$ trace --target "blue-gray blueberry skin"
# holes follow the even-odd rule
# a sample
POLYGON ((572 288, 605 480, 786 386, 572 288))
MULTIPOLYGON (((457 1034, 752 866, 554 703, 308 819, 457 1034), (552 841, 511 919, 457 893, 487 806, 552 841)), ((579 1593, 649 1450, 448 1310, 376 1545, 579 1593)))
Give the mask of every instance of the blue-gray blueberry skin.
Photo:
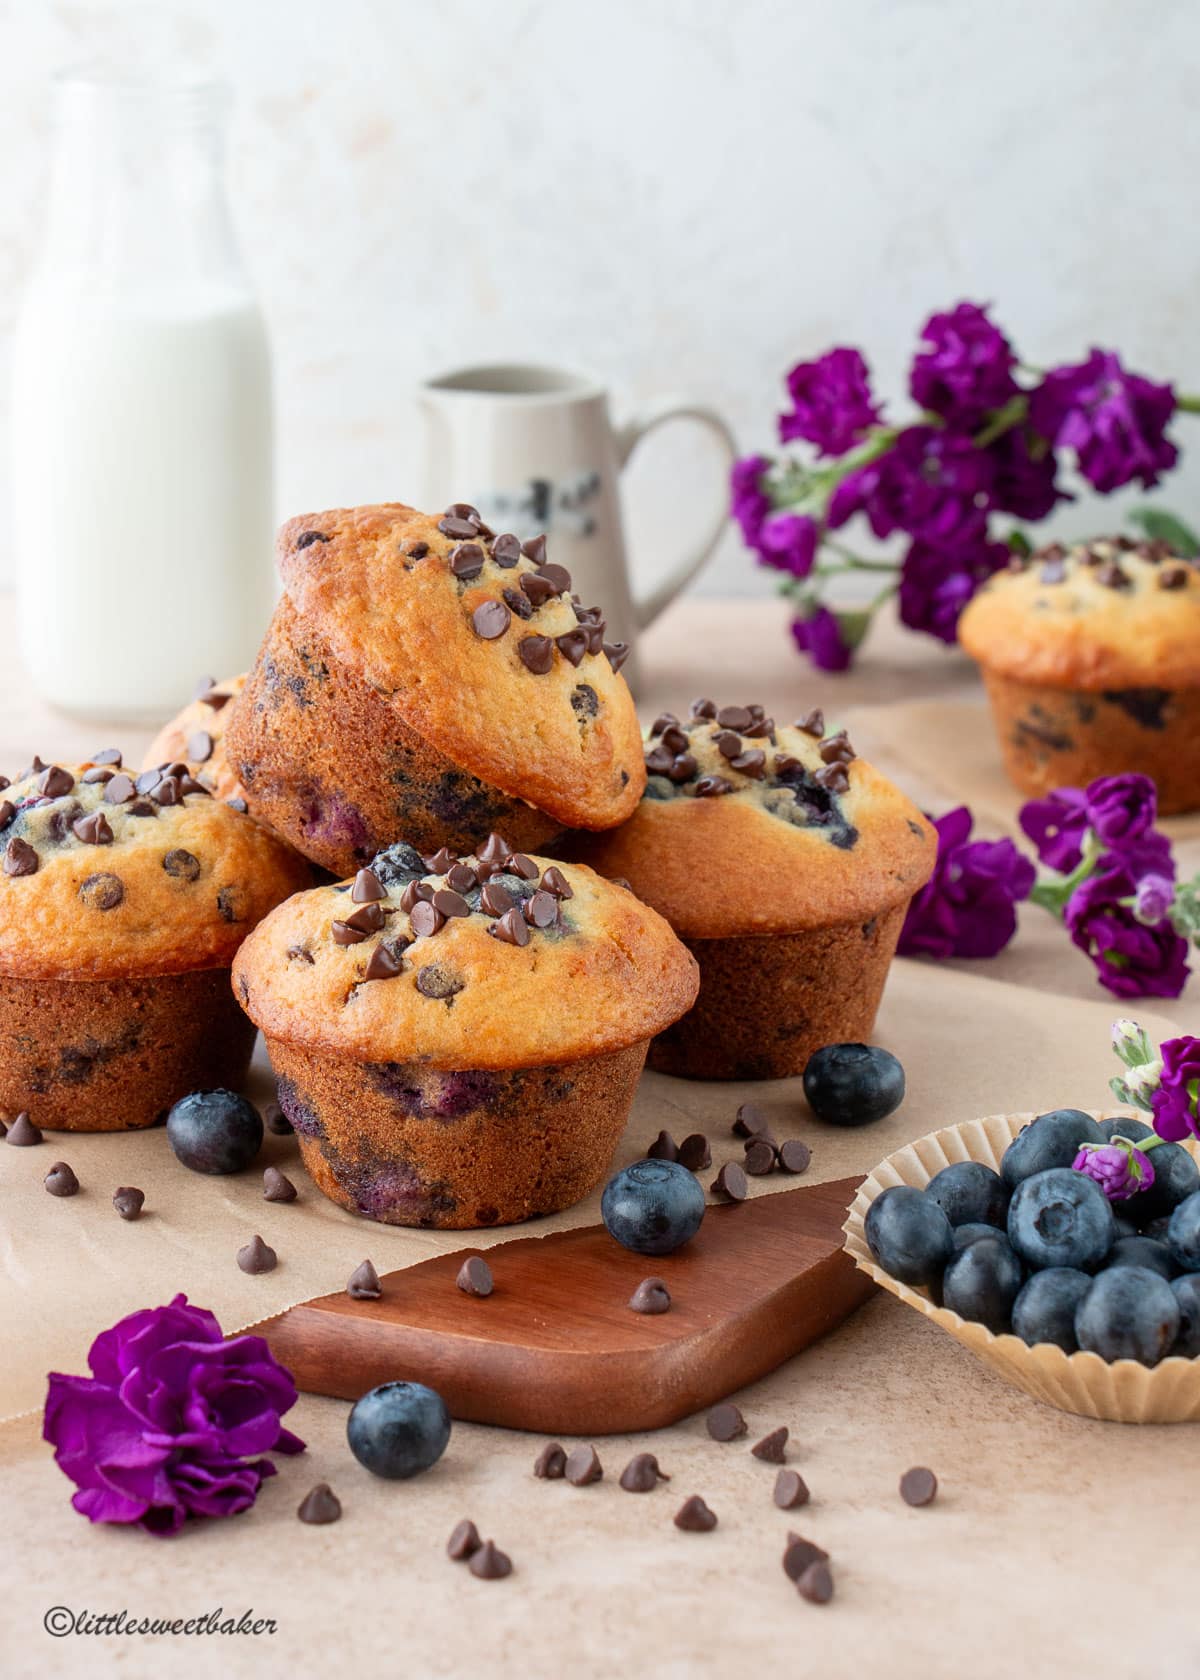
POLYGON ((1180 1313, 1180 1327, 1177 1340, 1172 1350, 1173 1355, 1188 1358, 1200 1358, 1200 1273, 1187 1273, 1175 1279, 1171 1285, 1180 1313))
POLYGON ((998 1232, 973 1242, 956 1255, 946 1268, 943 1279, 943 1304, 965 1319, 981 1323, 998 1335, 1009 1330, 1012 1309, 1024 1278, 1024 1269, 1004 1236, 998 1232))
POLYGON ((1171 1215, 1166 1234, 1166 1240, 1172 1256, 1182 1271, 1193 1273, 1200 1272, 1200 1191, 1191 1195, 1177 1205, 1171 1215))
POLYGON ((1006 1150, 1001 1163, 1001 1177, 1013 1189, 1027 1178, 1050 1169, 1071 1167, 1082 1143, 1103 1144, 1108 1141, 1098 1123, 1082 1111, 1063 1109, 1040 1115, 1020 1132, 1006 1150))
POLYGON ((168 1113, 166 1125, 168 1140, 175 1155, 184 1166, 195 1172, 214 1175, 227 1175, 242 1171, 256 1159, 263 1143, 263 1125, 259 1114, 244 1096, 226 1090, 192 1092, 174 1104, 168 1113))
POLYGON ((845 1127, 860 1127, 885 1118, 898 1108, 905 1095, 905 1077, 903 1068, 897 1058, 885 1049, 858 1043, 826 1045, 814 1053, 804 1068, 803 1086, 806 1099, 817 1118, 825 1122, 845 1127))
POLYGON ((969 1222, 953 1227, 954 1248, 957 1253, 982 1237, 992 1237, 1005 1234, 994 1225, 982 1222, 969 1222))
POLYGON ((1004 1231, 1011 1192, 996 1171, 983 1163, 974 1161, 963 1161, 950 1164, 933 1176, 924 1192, 943 1209, 952 1226, 979 1223, 996 1227, 1004 1231))
POLYGON ((424 1384, 412 1382, 392 1382, 378 1386, 359 1399, 350 1412, 346 1433, 353 1456, 371 1473, 384 1479, 408 1479, 430 1468, 443 1455, 451 1435, 451 1419, 442 1397, 424 1384))
POLYGON ((1076 1332, 1081 1350, 1094 1352, 1108 1362, 1128 1358, 1152 1367, 1170 1352, 1178 1337, 1181 1319, 1180 1308, 1170 1283, 1148 1268, 1119 1267, 1104 1272, 1095 1280, 1076 1312, 1076 1332))
POLYGON ((1179 1272, 1180 1268, 1175 1262, 1167 1243, 1142 1235, 1137 1235, 1130 1237, 1121 1237, 1115 1241, 1104 1262, 1104 1270, 1119 1266, 1139 1266, 1155 1271, 1169 1281, 1179 1272))
POLYGON ((1096 1182, 1069 1168, 1053 1168, 1035 1174, 1019 1183, 1010 1204, 1007 1223, 1008 1240, 1020 1258, 1031 1268, 1065 1266, 1095 1272, 1114 1243, 1114 1226, 1111 1205, 1096 1182))
POLYGON ((935 1287, 940 1284, 943 1271, 954 1254, 953 1230, 942 1209, 915 1187, 901 1185, 887 1188, 872 1202, 865 1219, 865 1234, 872 1254, 884 1270, 901 1281, 917 1286, 935 1287))
POLYGON ((1145 1124, 1129 1117, 1120 1117, 1100 1121, 1100 1128, 1108 1142, 1117 1137, 1122 1137, 1131 1142, 1140 1143, 1155 1136, 1152 1128, 1145 1124))
POLYGON ((602 1219, 611 1236, 624 1247, 640 1254, 659 1255, 673 1252, 694 1237, 705 1215, 705 1195, 692 1173, 675 1162, 649 1159, 638 1161, 614 1175, 605 1186, 601 1203, 602 1219))
POLYGON ((1029 1345, 1048 1343, 1056 1345, 1069 1354, 1079 1351, 1074 1320, 1079 1307, 1091 1288, 1093 1280, 1088 1274, 1073 1268, 1053 1267, 1034 1273, 1023 1286, 1012 1307, 1012 1331, 1029 1345))
POLYGON ((1200 1169, 1190 1152, 1177 1143, 1159 1143, 1149 1155, 1155 1171, 1155 1182, 1147 1189, 1121 1203, 1121 1211, 1145 1233, 1158 1235, 1148 1230, 1152 1223, 1163 1216, 1170 1216, 1176 1207, 1200 1190, 1200 1169))

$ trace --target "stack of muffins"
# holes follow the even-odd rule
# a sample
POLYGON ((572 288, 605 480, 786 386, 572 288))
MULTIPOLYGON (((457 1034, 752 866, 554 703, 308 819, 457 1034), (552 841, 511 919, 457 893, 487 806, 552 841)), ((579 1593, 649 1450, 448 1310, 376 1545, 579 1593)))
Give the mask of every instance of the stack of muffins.
POLYGON ((383 1222, 453 1227, 500 1224, 569 1206, 604 1178, 644 1063, 691 1078, 770 1078, 798 1072, 819 1044, 869 1034, 906 904, 931 871, 936 841, 922 815, 816 715, 780 728, 759 708, 696 703, 688 720, 660 717, 644 745, 621 667, 625 653, 538 540, 496 533, 465 503, 432 517, 390 504, 304 516, 283 527, 278 548, 285 590, 250 674, 202 689, 161 735, 136 783, 112 755, 72 769, 33 767, 0 805, 0 1038, 12 1052, 0 1110, 30 1107, 45 1125, 146 1125, 190 1087, 240 1081, 255 1026, 263 1029, 286 1111, 314 1182, 343 1207, 383 1222), (156 1063, 130 1109, 125 1054, 156 1063), (63 1027, 29 1030, 50 986, 63 1027), (80 1104, 74 1038, 86 1049, 88 1102, 80 1104))

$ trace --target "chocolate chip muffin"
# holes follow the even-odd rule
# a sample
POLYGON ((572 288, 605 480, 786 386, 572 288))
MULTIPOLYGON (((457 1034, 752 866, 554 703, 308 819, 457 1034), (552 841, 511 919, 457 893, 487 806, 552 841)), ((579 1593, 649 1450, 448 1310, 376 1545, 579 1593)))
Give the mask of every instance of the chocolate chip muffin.
POLYGON ((236 773, 229 762, 225 741, 229 703, 242 692, 246 679, 244 674, 218 683, 208 677, 201 679, 191 702, 162 728, 145 755, 142 768, 148 769, 174 762, 184 763, 189 774, 216 798, 229 802, 243 812, 246 808, 244 795, 236 773))
POLYGON ((527 542, 489 530, 475 510, 461 503, 431 518, 399 503, 306 515, 284 525, 277 545, 285 591, 242 695, 230 705, 226 743, 252 811, 319 865, 344 876, 400 835, 428 853, 443 845, 467 851, 500 825, 514 846, 531 849, 567 827, 605 828, 630 815, 644 786, 639 733, 631 695, 618 672, 628 649, 607 641, 600 609, 579 605, 566 570, 547 561, 544 537, 527 542))
POLYGON ((696 701, 686 721, 665 713, 652 726, 645 758, 650 780, 634 818, 608 835, 570 838, 563 852, 586 860, 605 876, 626 878, 637 895, 664 915, 699 962, 701 985, 695 1008, 655 1037, 648 1065, 666 1073, 702 1079, 767 1079, 799 1074, 814 1051, 827 1043, 868 1039, 908 903, 933 871, 937 836, 922 814, 896 787, 856 755, 843 730, 828 734, 817 710, 791 727, 779 727, 758 705, 719 707, 707 699, 696 701))
POLYGON ((1056 543, 993 578, 968 605, 960 622, 959 640, 982 669, 1007 773, 1023 794, 1041 795, 1058 786, 1078 786, 1104 775, 1138 771, 1155 779, 1162 814, 1200 809, 1200 570, 1161 542, 1139 543, 1117 537, 1067 548, 1056 543))
POLYGON ((651 1037, 688 1009, 698 988, 695 964, 661 916, 587 868, 555 865, 517 852, 493 833, 474 855, 422 855, 405 843, 392 844, 349 881, 298 895, 269 916, 240 950, 233 969, 236 994, 264 1035, 279 1082, 279 1102, 296 1131, 306 1167, 322 1192, 350 1211, 388 1224, 459 1228, 514 1222, 570 1206, 601 1182, 622 1132, 651 1037))
POLYGON ((38 1126, 76 1131, 112 1131, 150 1126, 174 1100, 197 1086, 237 1086, 245 1075, 255 1035, 230 994, 229 967, 237 945, 265 913, 312 878, 305 862, 251 820, 212 798, 180 763, 128 775, 115 749, 77 766, 34 764, 0 791, 0 1116, 28 1110, 38 1126))

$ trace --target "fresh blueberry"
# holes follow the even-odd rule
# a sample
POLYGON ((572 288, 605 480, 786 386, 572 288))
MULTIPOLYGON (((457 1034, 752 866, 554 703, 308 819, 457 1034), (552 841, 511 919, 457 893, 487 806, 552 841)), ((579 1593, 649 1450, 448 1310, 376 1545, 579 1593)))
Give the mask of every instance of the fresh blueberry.
MULTIPOLYGON (((1165 1243, 1171 1215, 1169 1213, 1160 1215, 1152 1219, 1141 1229, 1140 1233, 1130 1233, 1144 1235, 1165 1243)), ((1123 1231, 1118 1231, 1119 1235, 1128 1234, 1123 1231)))
POLYGON ((1055 1168, 1071 1167, 1082 1142, 1101 1144, 1107 1141, 1098 1123, 1082 1112, 1074 1109, 1062 1109, 1040 1115, 1020 1132, 1006 1150, 1001 1165, 1001 1174, 1006 1184, 1013 1188, 1033 1175, 1055 1168))
POLYGON ((347 1425, 347 1439, 353 1455, 372 1474, 389 1479, 406 1479, 430 1468, 443 1455, 451 1433, 450 1415, 440 1395, 425 1385, 416 1382, 394 1381, 377 1386, 359 1399, 351 1410, 347 1425))
POLYGON ((810 1058, 803 1072, 804 1094, 814 1114, 822 1121, 845 1127, 858 1127, 881 1120, 898 1108, 905 1095, 905 1077, 903 1068, 895 1056, 883 1049, 858 1043, 825 1045, 810 1058))
POLYGON ((978 1239, 955 1256, 945 1270, 943 1281, 943 1304, 967 1320, 980 1322, 998 1335, 1009 1330, 1012 1307, 1023 1282, 1023 1267, 1007 1241, 998 1231, 991 1236, 978 1239))
POLYGON ((1010 1203, 1007 1225, 1008 1239, 1019 1256, 1033 1269, 1063 1265, 1094 1272, 1112 1245, 1114 1235, 1112 1209, 1102 1190, 1093 1180, 1068 1168, 1054 1168, 1037 1173, 1019 1183, 1010 1203))
POLYGON ((699 1228, 705 1212, 705 1195, 694 1175, 678 1163, 654 1158, 638 1161, 614 1175, 604 1187, 601 1204, 602 1218, 611 1236, 624 1247, 643 1254, 659 1255, 671 1253, 691 1239, 699 1228))
MULTIPOLYGON (((1128 1219, 1114 1208, 1113 1213, 1115 1237, 1117 1241, 1125 1237, 1131 1237, 1139 1234, 1137 1228, 1132 1221, 1128 1219)), ((1148 1232, 1142 1234, 1157 1234, 1148 1232)))
POLYGON ((1172 1255, 1182 1270, 1191 1273, 1200 1272, 1200 1193, 1194 1193, 1176 1207, 1171 1215, 1167 1231, 1166 1241, 1172 1255))
POLYGON ((1155 1171, 1155 1180, 1149 1188, 1126 1200, 1122 1205, 1123 1211, 1144 1233, 1152 1221, 1163 1215, 1170 1215, 1177 1206, 1200 1189, 1200 1169, 1190 1152, 1176 1143, 1160 1143, 1148 1154, 1155 1171))
POLYGON ((1064 1267, 1052 1267, 1033 1274, 1023 1286, 1014 1303, 1012 1313, 1012 1329, 1026 1344, 1053 1343, 1069 1354, 1078 1350, 1078 1342, 1075 1330, 1075 1319, 1078 1308, 1092 1286, 1093 1278, 1080 1270, 1064 1267))
POLYGON ((1181 1357, 1192 1358, 1200 1357, 1200 1273, 1188 1273, 1173 1280, 1171 1287, 1180 1311, 1180 1331, 1172 1353, 1181 1357))
POLYGON ((938 1280, 954 1253, 953 1231, 942 1209, 915 1187, 900 1185, 886 1189, 870 1204, 865 1221, 865 1234, 873 1256, 889 1274, 903 1282, 916 1285, 931 1285, 938 1280))
POLYGON ((175 1103, 168 1113, 166 1127, 169 1142, 178 1160, 186 1167, 198 1173, 225 1175, 241 1171, 255 1161, 263 1141, 263 1123, 257 1111, 242 1095, 223 1089, 192 1092, 175 1103))
POLYGON ((1119 1117, 1100 1121, 1100 1127, 1107 1141, 1111 1141, 1115 1137, 1119 1136, 1137 1144, 1155 1135, 1151 1127, 1137 1120, 1127 1117, 1119 1117))
POLYGON ((1004 1229, 1010 1193, 999 1174, 983 1163, 969 1160, 951 1164, 937 1173, 925 1188, 925 1194, 941 1206, 952 1226, 978 1222, 1004 1229))
POLYGON ((1154 1271, 1169 1281, 1175 1277, 1180 1269, 1166 1243, 1143 1235, 1121 1237, 1113 1244, 1104 1262, 1104 1270, 1120 1266, 1132 1266, 1143 1267, 1154 1271))
POLYGON ((1002 1234, 994 1225, 982 1222, 969 1222, 953 1227, 954 1248, 956 1253, 983 1237, 994 1237, 1002 1234))
POLYGON ((1129 1358, 1151 1367, 1167 1354, 1178 1335, 1181 1319, 1180 1307, 1171 1285, 1156 1272, 1140 1267, 1120 1267, 1100 1273, 1076 1313, 1076 1332, 1080 1349, 1097 1353, 1107 1362, 1129 1358))

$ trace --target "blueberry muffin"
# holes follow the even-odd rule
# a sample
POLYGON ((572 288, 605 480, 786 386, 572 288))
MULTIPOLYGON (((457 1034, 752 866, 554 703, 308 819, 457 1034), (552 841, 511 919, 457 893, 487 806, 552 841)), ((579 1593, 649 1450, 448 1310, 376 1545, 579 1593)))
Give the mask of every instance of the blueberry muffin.
POLYGON ((76 1131, 112 1131, 150 1126, 177 1097, 198 1086, 237 1086, 245 1075, 255 1035, 230 996, 229 966, 240 941, 269 910, 312 878, 304 861, 247 817, 216 800, 178 763, 135 775, 122 770, 120 754, 111 750, 74 767, 35 763, 0 791, 0 1117, 28 1110, 38 1126, 76 1131))
POLYGON ((523 854, 493 833, 474 855, 422 857, 407 843, 392 844, 349 881, 300 894, 269 915, 240 950, 234 966, 234 989, 251 1019, 262 1028, 278 1079, 280 1104, 297 1132, 306 1168, 324 1194, 352 1212, 389 1224, 460 1228, 515 1222, 572 1205, 601 1182, 624 1127, 651 1037, 688 1009, 698 988, 695 964, 663 919, 625 890, 580 867, 561 866, 523 854))
POLYGON ((1160 811, 1166 815, 1200 808, 1200 568, 1172 554, 1168 544, 1117 538, 1066 548, 1056 543, 991 579, 966 608, 958 632, 963 647, 981 666, 1008 776, 1024 794, 1037 796, 1059 786, 1081 786, 1102 775, 1141 771, 1157 782, 1160 811))
POLYGON ((600 610, 579 605, 566 570, 546 560, 544 537, 527 542, 489 530, 475 510, 461 503, 431 518, 399 503, 306 515, 283 526, 277 547, 285 591, 244 691, 230 706, 225 744, 252 811, 317 863, 342 877, 401 835, 422 850, 469 850, 500 826, 514 846, 529 850, 567 827, 596 829, 614 825, 632 813, 644 785, 638 726, 631 696, 619 671, 627 649, 607 641, 600 610))
POLYGON ((831 1042, 868 1040, 908 903, 933 871, 937 836, 919 810, 890 782, 855 754, 843 731, 827 734, 819 711, 788 727, 777 726, 758 705, 721 707, 699 699, 685 721, 666 713, 652 726, 646 753, 648 788, 632 820, 608 835, 570 838, 563 852, 585 859, 604 876, 625 878, 639 897, 662 913, 699 961, 701 984, 695 1008, 655 1037, 648 1065, 662 1072, 702 1079, 767 1079, 799 1074, 814 1051, 831 1042))
POLYGON ((229 761, 224 739, 230 704, 241 692, 246 680, 244 674, 218 683, 207 677, 201 680, 192 701, 162 728, 144 757, 143 768, 150 769, 167 763, 180 762, 186 766, 188 773, 216 798, 234 804, 235 808, 245 812, 245 800, 237 775, 229 761))

